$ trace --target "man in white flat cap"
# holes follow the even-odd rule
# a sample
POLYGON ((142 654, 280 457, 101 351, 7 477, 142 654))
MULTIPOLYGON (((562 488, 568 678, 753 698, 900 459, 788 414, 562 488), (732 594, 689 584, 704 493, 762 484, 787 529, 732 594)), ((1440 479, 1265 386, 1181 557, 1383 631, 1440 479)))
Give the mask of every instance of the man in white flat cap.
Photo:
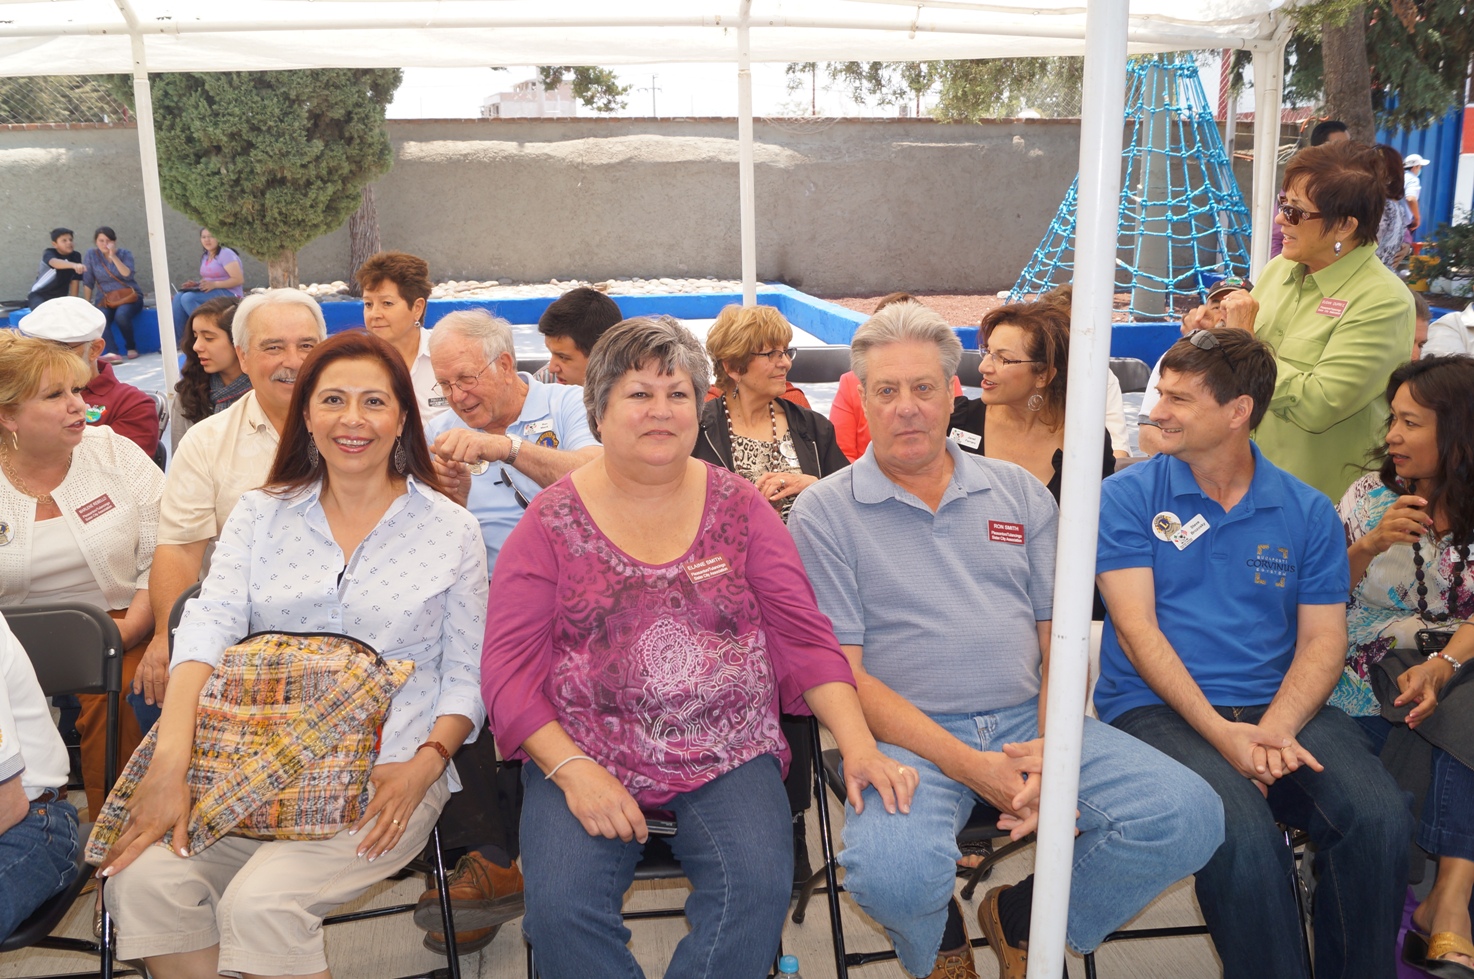
POLYGON ((102 336, 107 320, 101 310, 80 297, 64 296, 44 302, 21 320, 17 330, 24 336, 54 342, 71 348, 88 366, 92 377, 81 393, 86 405, 86 423, 106 425, 137 444, 151 458, 159 443, 160 427, 155 401, 138 388, 117 380, 111 364, 98 360, 106 346, 102 336))
POLYGON ((1421 183, 1420 174, 1422 169, 1432 162, 1418 153, 1411 153, 1404 157, 1404 197, 1413 215, 1408 229, 1412 236, 1416 236, 1418 227, 1422 224, 1422 218, 1419 201, 1421 194, 1421 183))

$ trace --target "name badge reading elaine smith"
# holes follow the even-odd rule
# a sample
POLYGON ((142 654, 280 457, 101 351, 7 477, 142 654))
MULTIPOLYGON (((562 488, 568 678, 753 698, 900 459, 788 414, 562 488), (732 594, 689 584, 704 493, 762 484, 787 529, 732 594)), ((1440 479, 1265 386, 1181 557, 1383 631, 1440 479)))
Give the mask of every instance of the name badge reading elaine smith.
POLYGON ((1323 298, 1317 308, 1317 314, 1338 318, 1344 314, 1349 304, 1346 300, 1330 298, 1323 298))
POLYGON ((1016 545, 1024 545, 1026 540, 1024 525, 1016 523, 988 520, 988 535, 990 541, 999 542, 1016 545))
POLYGON ((681 567, 693 584, 698 584, 706 580, 729 574, 732 570, 724 555, 716 555, 707 558, 687 563, 681 567))

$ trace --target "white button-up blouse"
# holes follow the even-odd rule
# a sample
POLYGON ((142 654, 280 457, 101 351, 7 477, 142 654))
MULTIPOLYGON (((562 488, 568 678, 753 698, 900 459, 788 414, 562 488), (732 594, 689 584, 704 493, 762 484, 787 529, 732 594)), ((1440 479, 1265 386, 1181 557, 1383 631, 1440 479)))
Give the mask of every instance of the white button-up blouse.
MULTIPOLYGON (((379 762, 406 762, 427 737, 437 717, 454 713, 469 718, 478 731, 485 716, 478 680, 488 593, 485 549, 476 520, 463 508, 438 493, 418 485, 411 476, 406 489, 347 560, 332 535, 319 499, 320 484, 284 500, 260 490, 245 493, 224 525, 200 595, 188 603, 176 635, 171 666, 194 660, 215 666, 224 650, 249 634, 265 631, 342 633, 369 644, 387 659, 413 659, 416 670, 394 697, 382 733, 379 762)), ((461 787, 453 768, 449 772, 452 791, 461 787)))

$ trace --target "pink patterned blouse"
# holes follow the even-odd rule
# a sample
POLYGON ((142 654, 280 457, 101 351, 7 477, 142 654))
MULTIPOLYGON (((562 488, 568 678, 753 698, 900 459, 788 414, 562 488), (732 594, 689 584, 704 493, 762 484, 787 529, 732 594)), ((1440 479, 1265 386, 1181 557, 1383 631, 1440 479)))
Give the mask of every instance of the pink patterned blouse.
POLYGON ((777 755, 786 770, 790 755, 779 728, 779 711, 808 714, 802 693, 826 682, 855 682, 826 616, 821 613, 787 528, 751 483, 726 470, 707 466, 707 501, 697 537, 685 556, 664 565, 636 562, 608 540, 593 522, 569 476, 540 493, 507 540, 494 570, 482 665, 482 690, 500 747, 510 756, 525 758, 520 745, 531 734, 555 719, 582 749, 614 773, 642 806, 659 806, 764 753, 777 755))

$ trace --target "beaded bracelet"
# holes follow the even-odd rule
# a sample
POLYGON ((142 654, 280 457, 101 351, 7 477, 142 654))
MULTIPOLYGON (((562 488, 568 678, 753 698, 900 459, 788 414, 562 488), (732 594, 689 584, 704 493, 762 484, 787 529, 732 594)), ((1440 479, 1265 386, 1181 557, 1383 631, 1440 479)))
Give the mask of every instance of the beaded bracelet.
POLYGON ((430 748, 434 749, 436 753, 440 755, 448 766, 451 761, 451 754, 443 744, 438 741, 431 740, 423 743, 416 748, 416 753, 426 748, 430 748))
POLYGON ((1454 671, 1457 672, 1462 664, 1451 656, 1444 652, 1438 651, 1428 655, 1427 660, 1431 661, 1435 659, 1441 659, 1452 665, 1454 671))

